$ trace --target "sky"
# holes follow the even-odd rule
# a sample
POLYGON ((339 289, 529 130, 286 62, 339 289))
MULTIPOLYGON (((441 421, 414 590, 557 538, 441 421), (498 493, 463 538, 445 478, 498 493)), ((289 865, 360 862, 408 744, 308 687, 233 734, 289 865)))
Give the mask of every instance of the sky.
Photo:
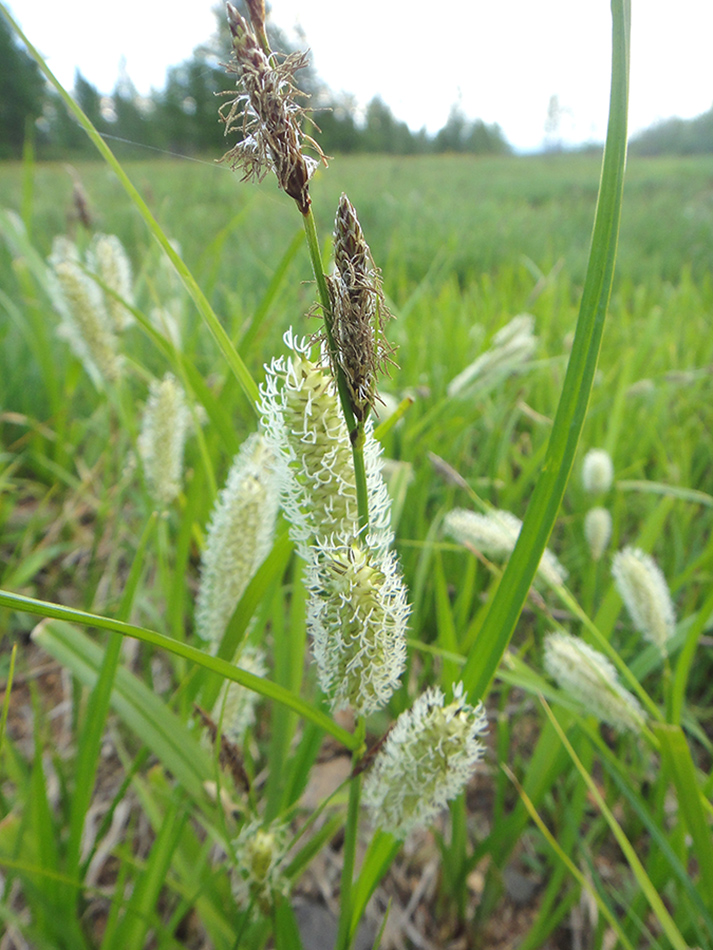
MULTIPOLYGON (((556 94, 561 110, 559 138, 565 144, 604 140, 608 107, 611 17, 609 0, 360 0, 356 3, 333 0, 272 0, 272 20, 293 39, 301 29, 317 72, 333 91, 353 94, 361 107, 377 94, 415 131, 424 126, 431 134, 444 126, 451 108, 457 103, 468 118, 499 123, 508 141, 518 150, 532 150, 542 146, 549 99, 556 94)), ((63 84, 71 89, 76 68, 103 93, 112 92, 122 63, 140 94, 163 86, 167 67, 189 57, 194 47, 208 39, 215 27, 214 0, 177 0, 136 0, 106 3, 99 0, 3 0, 63 84)), ((713 68, 710 51, 713 34, 713 0, 633 0, 630 129, 633 133, 673 114, 688 119, 713 107, 713 68)))

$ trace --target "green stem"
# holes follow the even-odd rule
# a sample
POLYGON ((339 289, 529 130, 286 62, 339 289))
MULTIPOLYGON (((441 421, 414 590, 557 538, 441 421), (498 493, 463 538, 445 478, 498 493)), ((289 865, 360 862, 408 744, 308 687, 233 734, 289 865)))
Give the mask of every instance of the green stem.
POLYGON ((357 423, 352 409, 346 377, 337 359, 337 348, 332 329, 332 313, 330 296, 323 270, 320 249, 313 212, 310 207, 303 217, 306 238, 324 317, 324 325, 332 364, 335 368, 337 388, 342 410, 351 441, 354 465, 360 530, 366 532, 369 522, 368 499, 364 458, 363 452, 365 439, 364 422, 357 423))
MULTIPOLYGON (((351 780, 343 853, 343 866, 341 879, 339 924, 335 950, 349 950, 352 930, 352 890, 356 853, 361 787, 361 775, 356 773, 351 780)), ((363 747, 353 752, 352 764, 355 771, 363 754, 363 747)), ((364 721, 360 720, 356 723, 355 736, 364 738, 364 721)))

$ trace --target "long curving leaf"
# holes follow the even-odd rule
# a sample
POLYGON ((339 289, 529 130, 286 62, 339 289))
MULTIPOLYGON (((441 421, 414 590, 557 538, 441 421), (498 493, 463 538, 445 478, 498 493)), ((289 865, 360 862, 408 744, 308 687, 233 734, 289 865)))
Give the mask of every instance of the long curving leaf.
POLYGON ((241 669, 217 657, 210 656, 201 650, 143 627, 79 610, 50 603, 0 589, 0 606, 43 617, 76 623, 117 632, 137 639, 172 653, 244 686, 270 699, 284 704, 304 718, 316 724, 351 751, 360 746, 361 740, 338 725, 324 713, 293 693, 275 683, 241 669))
POLYGON ((630 0, 613 0, 612 79, 608 128, 591 249, 574 340, 563 387, 542 471, 535 487, 519 538, 464 671, 464 682, 471 697, 478 699, 486 694, 511 637, 554 524, 565 491, 587 410, 599 354, 612 283, 617 247, 626 156, 630 42, 630 0))

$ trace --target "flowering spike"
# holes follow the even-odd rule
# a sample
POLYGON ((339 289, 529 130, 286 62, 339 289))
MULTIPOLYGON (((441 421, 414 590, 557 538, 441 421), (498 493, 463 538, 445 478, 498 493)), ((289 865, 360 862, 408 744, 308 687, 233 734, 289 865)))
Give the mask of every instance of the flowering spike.
POLYGON ((648 640, 656 645, 665 657, 667 651, 667 642, 673 635, 675 627, 675 614, 665 577, 651 556, 636 548, 626 547, 615 555, 612 566, 612 574, 618 591, 623 600, 635 627, 648 640))
MULTIPOLYGON (((277 461, 282 503, 287 518, 291 525, 291 535, 303 559, 310 561, 310 547, 315 539, 341 538, 348 544, 359 534, 357 497, 350 439, 341 411, 332 377, 307 357, 307 344, 295 340, 289 332, 285 338, 294 354, 288 359, 281 357, 271 363, 262 390, 261 409, 266 437, 277 461)), ((366 427, 364 453, 369 501, 370 527, 367 542, 371 550, 387 551, 393 539, 390 523, 390 501, 381 473, 380 449, 369 421, 366 427)))
POLYGON ((594 507, 586 513, 584 524, 584 532, 593 561, 600 560, 611 538, 612 530, 612 518, 608 509, 601 507, 594 507))
POLYGON ((444 706, 444 695, 439 688, 429 688, 417 699, 412 708, 399 716, 364 783, 363 799, 377 827, 402 839, 415 827, 429 823, 444 806, 463 790, 485 750, 481 737, 488 726, 482 702, 475 708, 464 701, 462 683, 453 689, 453 702, 444 706))
MULTIPOLYGON (((233 743, 241 744, 246 730, 255 723, 255 708, 260 698, 259 694, 233 681, 226 681, 223 686, 213 709, 213 718, 220 726, 222 734, 233 743)), ((238 668, 262 677, 267 675, 266 653, 261 647, 247 646, 236 655, 234 662, 238 668)))
POLYGON ((219 110, 227 134, 238 130, 242 135, 242 140, 222 157, 234 168, 242 167, 246 179, 262 180, 270 169, 274 171, 280 188, 296 201, 302 213, 307 215, 311 202, 308 183, 319 162, 303 154, 303 147, 306 141, 316 150, 320 159, 326 163, 325 157, 314 141, 303 133, 301 125, 305 110, 295 102, 298 92, 293 83, 294 73, 307 64, 306 53, 292 53, 278 62, 275 54, 262 48, 260 41, 247 22, 229 2, 227 8, 228 22, 232 36, 235 61, 228 69, 237 74, 239 86, 243 91, 219 110))
POLYGON ((139 454, 142 460, 150 492, 159 503, 167 505, 177 497, 181 488, 184 443, 190 418, 183 391, 172 374, 167 373, 161 381, 154 380, 151 384, 149 396, 144 412, 138 444, 139 454))
POLYGON ((384 323, 390 316, 384 301, 379 274, 373 262, 370 249, 366 242, 354 208, 345 194, 341 195, 335 224, 335 274, 327 280, 331 305, 331 326, 336 352, 330 356, 343 370, 347 382, 352 410, 358 422, 363 422, 376 399, 376 376, 391 359, 393 349, 388 344, 384 335, 384 323))
POLYGON ((196 625, 199 636, 209 642, 212 650, 216 651, 224 635, 227 623, 253 575, 272 547, 279 497, 273 469, 273 455, 262 436, 254 434, 247 439, 234 459, 225 486, 214 507, 201 560, 201 578, 196 609, 196 625))
POLYGON ((243 827, 233 845, 235 859, 232 878, 232 890, 237 903, 243 909, 254 907, 267 917, 273 911, 276 898, 281 895, 286 896, 289 892, 289 880, 286 875, 287 827, 278 820, 266 825, 255 819, 243 827))
POLYGON ((620 731, 640 732, 644 722, 644 714, 637 700, 618 681, 615 668, 605 656, 578 638, 562 633, 551 633, 545 639, 544 665, 548 673, 562 689, 573 697, 590 713, 620 731))
POLYGON ((406 593, 394 553, 388 551, 394 537, 390 525, 390 501, 381 470, 380 450, 369 418, 364 429, 364 455, 370 522, 368 534, 364 535, 359 525, 354 469, 350 440, 336 394, 334 379, 307 357, 307 344, 295 341, 289 332, 285 337, 293 356, 272 361, 262 390, 261 408, 266 438, 276 458, 282 502, 298 552, 307 561, 308 623, 322 686, 336 709, 350 704, 362 716, 384 704, 395 689, 405 664, 405 631, 408 614, 406 593))
POLYGON ((349 547, 335 543, 315 546, 306 581, 309 592, 307 623, 313 639, 313 650, 319 673, 320 684, 335 710, 350 706, 358 716, 366 716, 385 705, 397 687, 406 662, 405 628, 409 612, 405 589, 393 553, 377 561, 369 552, 354 544, 349 547))
POLYGON ((534 333, 534 317, 529 314, 519 314, 511 320, 494 335, 491 345, 449 383, 447 393, 449 397, 463 396, 476 386, 482 389, 490 387, 506 376, 520 372, 535 353, 538 338, 534 333))
POLYGON ((611 457, 607 451, 602 449, 591 449, 585 456, 582 467, 582 481, 585 491, 595 494, 608 492, 612 485, 614 474, 614 469, 611 457))
MULTIPOLYGON (((464 509, 453 509, 444 517, 444 531, 459 543, 469 545, 480 551, 488 557, 503 559, 509 557, 516 544, 523 523, 514 515, 507 511, 495 509, 484 515, 464 509)), ((538 569, 538 575, 554 586, 560 586, 566 582, 567 572, 550 550, 545 548, 538 569)))
POLYGON ((55 308, 62 318, 59 333, 67 340, 97 388, 103 388, 106 381, 116 382, 120 375, 122 362, 119 352, 118 341, 105 306, 103 294, 98 286, 82 269, 80 256, 75 244, 64 237, 55 238, 49 262, 52 268, 49 273, 51 294, 55 308))
MULTIPOLYGON (((124 248, 119 239, 114 235, 96 234, 87 252, 87 266, 109 289, 129 304, 133 303, 131 264, 124 248)), ((106 306, 116 331, 121 332, 134 322, 133 315, 122 302, 106 292, 104 296, 106 306)))

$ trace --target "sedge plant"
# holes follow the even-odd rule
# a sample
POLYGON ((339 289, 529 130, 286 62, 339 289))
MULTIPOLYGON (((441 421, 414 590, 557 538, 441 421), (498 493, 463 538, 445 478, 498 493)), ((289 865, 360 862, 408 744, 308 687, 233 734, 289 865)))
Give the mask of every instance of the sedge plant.
MULTIPOLYGON (((409 655, 409 625, 420 608, 419 579, 409 592, 395 547, 394 511, 375 425, 381 381, 397 360, 383 283, 352 202, 343 194, 335 211, 333 270, 326 274, 310 193, 314 172, 328 161, 304 126, 308 118, 296 87, 303 54, 284 57, 270 48, 260 0, 250 0, 248 18, 228 6, 238 92, 222 108, 227 134, 240 136, 224 159, 250 179, 272 176, 299 213, 314 276, 321 330, 291 329, 260 387, 207 299, 104 141, 43 65, 46 74, 114 171, 173 265, 254 413, 242 439, 181 347, 180 332, 140 310, 113 241, 93 241, 83 260, 60 245, 49 263, 79 313, 94 298, 94 323, 72 324, 72 339, 95 339, 92 379, 109 392, 126 368, 118 340, 139 326, 173 372, 139 373, 149 395, 142 423, 119 386, 116 417, 131 435, 147 498, 146 521, 115 614, 66 607, 6 590, 0 596, 2 607, 43 617, 33 637, 87 689, 87 715, 78 742, 76 783, 66 848, 46 793, 45 764, 38 744, 30 777, 13 758, 12 779, 33 797, 25 825, 13 816, 2 826, 2 863, 26 889, 37 926, 59 946, 89 945, 78 919, 84 891, 96 885, 98 843, 121 810, 118 796, 93 845, 82 841, 110 705, 166 770, 145 772, 116 737, 132 789, 156 839, 140 866, 122 858, 102 946, 141 946, 156 925, 166 946, 183 915, 194 906, 216 946, 263 946, 271 931, 278 946, 300 945, 289 893, 311 860, 337 833, 343 836, 337 948, 351 947, 366 905, 409 834, 451 806, 451 837, 441 840, 446 875, 462 914, 469 873, 486 854, 492 858, 474 927, 482 923, 502 889, 502 868, 562 775, 574 788, 568 819, 551 845, 558 858, 542 906, 554 907, 568 875, 589 892, 624 946, 648 913, 673 947, 704 934, 711 912, 705 889, 713 872, 710 844, 699 845, 700 887, 685 878, 685 830, 705 841, 711 814, 681 726, 686 679, 705 619, 699 611, 685 639, 682 663, 668 664, 676 647, 673 611, 663 610, 665 633, 641 630, 653 643, 637 667, 610 643, 618 608, 614 586, 594 611, 584 612, 564 585, 568 575, 547 547, 575 458, 594 379, 615 261, 625 158, 629 36, 629 3, 615 0, 610 118, 590 259, 567 373, 535 490, 523 518, 480 505, 485 515, 452 506, 444 522, 449 537, 485 558, 497 581, 480 611, 468 618, 472 571, 452 611, 444 566, 434 563, 438 643, 411 643, 418 653, 433 650, 443 665, 440 685, 426 684, 409 655), (573 864, 578 828, 585 818, 594 755, 602 757, 611 789, 623 784, 621 764, 600 739, 598 721, 620 731, 632 756, 661 756, 663 768, 652 807, 630 792, 629 807, 661 847, 661 858, 641 865, 614 814, 601 802, 602 819, 621 846, 638 886, 630 920, 619 922, 600 883, 573 864), (506 815, 507 787, 497 781, 496 819, 489 834, 471 845, 463 792, 485 755, 486 713, 496 676, 505 698, 514 687, 550 699, 517 807, 506 815), (325 734, 352 755, 344 787, 299 825, 299 799, 325 734), (549 627, 542 663, 529 664, 507 649, 524 603, 542 611, 549 627), (150 626, 129 622, 155 532, 159 540, 159 579, 166 596, 167 616, 149 606, 150 626), (171 656, 178 688, 161 698, 120 661, 121 636, 133 638, 150 650, 148 672, 160 693, 161 657, 171 656), (185 632, 185 579, 194 551, 199 551, 195 644, 185 632), (683 818, 672 844, 661 831, 667 782, 677 789, 683 818), (198 463, 187 475, 180 463, 191 404, 205 407, 205 426, 193 411, 198 463), (264 795, 255 735, 264 708, 270 708, 272 730, 264 795), (203 499, 218 496, 211 452, 220 438, 233 463, 210 514, 203 499), (554 627, 549 594, 582 626, 582 640, 554 627), (665 713, 641 682, 662 663, 666 668, 665 713), (673 915, 655 891, 670 868, 683 899, 673 915), (170 924, 159 924, 156 906, 166 886, 173 908, 170 924), (373 831, 360 866, 356 854, 365 826, 373 831), (368 749, 368 721, 380 724, 381 740, 368 749), (80 631, 82 625, 108 632, 103 645, 80 631), (185 724, 195 711, 211 742, 185 724), (31 836, 44 843, 41 854, 28 845, 31 836), (275 656, 263 651, 268 628, 275 656), (306 644, 314 661, 305 675, 306 644), (279 502, 287 527, 275 519, 279 502), (126 899, 122 881, 134 883, 126 899)), ((529 363, 534 349, 531 320, 525 314, 494 341, 491 357, 452 378, 447 398, 458 405, 529 363)), ((637 609, 619 585, 636 627, 662 610, 641 607, 652 565, 636 546, 615 561, 615 577, 639 577, 637 609)), ((611 523, 586 528, 592 559, 600 562, 613 534, 611 523)), ((611 490, 611 473, 592 476, 592 461, 586 467, 595 495, 611 490)), ((528 941, 545 940, 550 922, 544 910, 528 941)), ((661 525, 653 515, 638 544, 649 547, 661 525)), ((498 752, 507 753, 508 722, 498 717, 498 752)))

